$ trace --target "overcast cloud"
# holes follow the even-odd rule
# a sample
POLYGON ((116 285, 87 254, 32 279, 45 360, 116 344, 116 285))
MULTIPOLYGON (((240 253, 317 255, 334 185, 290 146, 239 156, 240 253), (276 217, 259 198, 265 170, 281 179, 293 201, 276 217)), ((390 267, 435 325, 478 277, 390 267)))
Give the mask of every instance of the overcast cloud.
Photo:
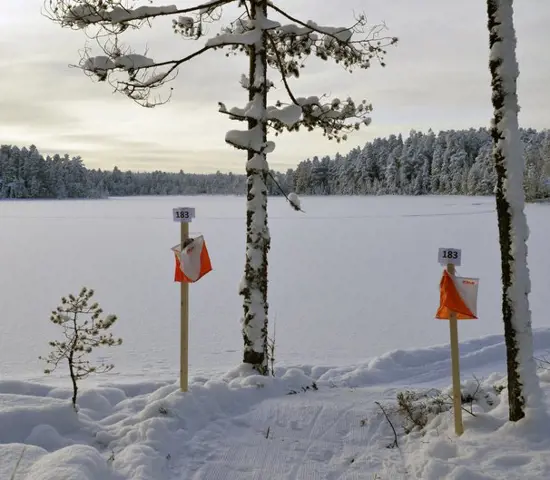
MULTIPOLYGON (((183 69, 173 84, 174 94, 170 104, 147 110, 112 92, 108 85, 95 83, 68 64, 77 63, 86 38, 83 33, 63 29, 41 16, 42 0, 1 0, 3 13, 0 22, 0 143, 23 145, 36 144, 43 153, 56 152, 82 156, 89 167, 132 169, 136 170, 243 171, 243 154, 224 144, 225 131, 238 125, 217 112, 217 101, 240 106, 246 98, 238 84, 240 73, 245 71, 243 59, 226 59, 221 52, 212 52, 183 69)), ((347 25, 356 13, 364 11, 372 23, 386 21, 390 34, 400 37, 399 45, 389 48, 386 68, 375 65, 369 70, 351 75, 329 63, 313 62, 294 86, 301 96, 328 93, 341 97, 365 98, 374 105, 372 126, 353 135, 346 144, 337 145, 316 134, 287 134, 276 139, 277 147, 270 160, 272 168, 280 170, 291 168, 306 157, 344 152, 374 137, 417 130, 479 127, 488 125, 491 116, 485 0, 280 0, 279 5, 298 16, 324 24, 347 25)), ((550 108, 550 55, 547 50, 550 40, 550 0, 517 0, 515 20, 518 38, 518 58, 520 66, 519 97, 522 108, 520 122, 523 127, 547 128, 550 108)), ((156 60, 175 58, 193 48, 193 42, 177 39, 165 19, 128 37, 139 52, 146 47, 156 60)), ((193 0, 166 1, 188 7, 193 0)))

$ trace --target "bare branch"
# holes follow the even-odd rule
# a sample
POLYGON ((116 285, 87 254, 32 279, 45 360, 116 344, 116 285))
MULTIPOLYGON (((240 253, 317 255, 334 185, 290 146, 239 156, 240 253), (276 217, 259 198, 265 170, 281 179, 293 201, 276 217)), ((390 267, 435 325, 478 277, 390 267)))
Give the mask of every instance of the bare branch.
POLYGON ((394 440, 390 445, 389 443, 388 448, 395 448, 395 447, 399 448, 398 439, 397 433, 394 426, 387 413, 383 406, 377 401, 373 402, 380 408, 389 424, 393 432, 394 436, 394 440))
POLYGON ((279 51, 278 52, 277 46, 271 34, 267 33, 267 37, 270 44, 275 55, 278 68, 279 73, 280 72, 283 84, 287 93, 294 104, 299 105, 288 83, 286 75, 284 62, 279 51))
MULTIPOLYGON (((279 183, 275 178, 271 171, 268 171, 268 174, 277 187, 281 193, 289 203, 294 210, 299 211, 303 213, 305 213, 305 211, 301 208, 302 207, 292 200, 289 196, 283 189, 279 183)), ((271 341, 271 343, 273 348, 272 349, 270 358, 273 358, 274 344, 275 341, 274 338, 271 341)), ((273 367, 272 368, 272 372, 274 372, 273 367)), ((274 332, 274 336, 275 336, 275 330, 274 332)))

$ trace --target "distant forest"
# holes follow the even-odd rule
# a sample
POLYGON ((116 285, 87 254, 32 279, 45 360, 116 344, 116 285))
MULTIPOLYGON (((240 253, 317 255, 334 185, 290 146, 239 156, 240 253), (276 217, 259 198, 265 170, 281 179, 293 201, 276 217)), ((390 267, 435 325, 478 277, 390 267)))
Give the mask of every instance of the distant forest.
MULTIPOLYGON (((493 195, 495 183, 495 173, 491 158, 492 142, 487 128, 420 133, 413 130, 404 141, 401 135, 378 138, 343 155, 316 157, 300 162, 296 168, 285 173, 273 172, 268 185, 269 195, 281 195, 280 187, 285 193, 293 191, 299 194, 324 195, 419 195, 434 194, 457 195, 493 195)), ((64 155, 42 156, 35 146, 21 148, 5 145, 0 147, 0 198, 102 198, 110 196, 223 194, 244 194, 246 181, 243 174, 219 173, 207 174, 121 171, 117 166, 111 171, 86 168, 81 157, 71 157, 64 155)), ((526 164, 524 183, 527 200, 550 198, 550 131, 521 130, 526 164)))

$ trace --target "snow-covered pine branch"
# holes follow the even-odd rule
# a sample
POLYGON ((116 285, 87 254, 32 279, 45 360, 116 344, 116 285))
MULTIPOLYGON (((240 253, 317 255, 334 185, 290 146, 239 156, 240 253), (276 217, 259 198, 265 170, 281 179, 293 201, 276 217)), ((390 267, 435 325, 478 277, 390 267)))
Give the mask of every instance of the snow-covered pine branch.
MULTIPOLYGON (((175 77, 181 66, 211 49, 226 49, 226 55, 245 54, 249 59, 248 72, 240 78, 240 85, 247 90, 248 98, 245 106, 228 108, 221 102, 219 111, 232 119, 246 123, 245 129, 228 131, 224 140, 233 147, 247 151, 247 221, 246 250, 244 276, 240 286, 243 303, 242 329, 244 344, 243 360, 260 373, 268 374, 268 275, 267 271, 270 236, 267 221, 267 183, 270 173, 266 155, 274 151, 275 144, 268 140, 268 132, 296 131, 303 127, 309 130, 320 129, 328 139, 345 140, 349 132, 369 123, 370 104, 365 101, 327 99, 322 95, 298 98, 293 92, 288 79, 298 76, 310 54, 324 60, 330 58, 350 71, 356 68, 368 69, 373 58, 379 59, 382 66, 385 46, 396 43, 396 38, 381 37, 382 25, 369 29, 364 16, 359 16, 350 28, 321 26, 311 20, 305 21, 296 18, 267 0, 217 0, 182 9, 172 6, 130 6, 119 0, 48 0, 52 17, 63 26, 85 29, 93 26, 103 51, 98 57, 86 53, 80 67, 102 80, 108 80, 118 90, 142 105, 150 107, 163 102, 152 99, 153 92, 175 77), (171 16, 174 31, 183 38, 196 40, 207 36, 202 24, 219 20, 221 7, 230 4, 239 9, 235 19, 218 33, 207 38, 203 46, 192 53, 177 59, 157 60, 122 46, 119 36, 130 28, 137 28, 158 17, 171 16), (268 94, 276 85, 269 75, 274 69, 288 97, 288 101, 268 105, 268 94), (293 24, 286 25, 269 17, 271 13, 293 24), (127 77, 122 79, 117 75, 120 71, 127 77)), ((300 200, 293 194, 287 198, 294 209, 300 210, 300 200)))
POLYGON ((273 10, 294 23, 281 26, 272 33, 279 42, 285 42, 288 56, 284 61, 290 61, 287 74, 299 75, 299 70, 304 65, 298 63, 308 56, 313 55, 323 60, 331 59, 347 68, 351 69, 358 67, 368 69, 371 65, 371 59, 379 59, 383 67, 387 46, 397 44, 397 37, 390 37, 381 35, 386 28, 384 24, 369 26, 366 15, 359 15, 353 25, 349 27, 334 27, 320 26, 312 21, 304 22, 290 15, 286 11, 274 5, 270 5, 273 10))
POLYGON ((188 19, 194 19, 188 15, 196 15, 201 20, 218 17, 218 9, 226 4, 234 2, 236 0, 212 0, 188 8, 179 8, 175 5, 156 6, 148 5, 135 6, 132 2, 121 0, 45 0, 45 7, 46 15, 63 26, 78 29, 84 29, 91 26, 98 26, 109 30, 114 33, 121 33, 129 27, 138 28, 144 22, 158 17, 179 15, 178 19, 174 20, 175 25, 182 23, 188 28, 188 19))
MULTIPOLYGON (((277 136, 283 131, 299 131, 302 126, 309 131, 319 128, 328 139, 346 140, 350 132, 370 123, 369 115, 373 107, 363 99, 357 105, 351 97, 343 101, 337 98, 322 101, 323 97, 296 98, 289 83, 291 77, 299 77, 300 69, 305 67, 305 62, 309 56, 313 55, 323 60, 332 58, 336 63, 341 64, 350 72, 357 68, 365 69, 370 67, 372 59, 377 59, 384 66, 385 47, 397 43, 396 37, 382 37, 381 33, 385 27, 381 25, 368 28, 365 15, 360 15, 352 27, 330 27, 320 26, 311 21, 303 22, 289 15, 279 8, 269 4, 276 12, 299 23, 283 25, 270 21, 265 26, 268 43, 267 48, 268 66, 278 71, 290 103, 285 105, 281 102, 268 108, 267 123, 277 136)), ((234 119, 244 120, 247 112, 257 119, 257 113, 248 105, 242 109, 222 110, 234 119)), ((225 31, 226 38, 246 32, 247 24, 243 21, 238 21, 225 31)), ((246 52, 242 46, 234 45, 231 49, 246 52)))

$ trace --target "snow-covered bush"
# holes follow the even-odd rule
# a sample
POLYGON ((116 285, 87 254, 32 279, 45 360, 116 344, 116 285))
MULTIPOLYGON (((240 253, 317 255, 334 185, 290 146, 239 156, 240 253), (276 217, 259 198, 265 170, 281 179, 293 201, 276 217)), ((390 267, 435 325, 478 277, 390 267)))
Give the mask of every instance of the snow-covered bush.
MULTIPOLYGON (((395 403, 391 403, 384 406, 379 405, 388 422, 392 423, 392 427, 399 426, 404 434, 407 435, 414 431, 421 432, 437 417, 442 413, 451 412, 453 407, 452 386, 442 390, 433 388, 426 390, 404 390, 397 393, 395 403)), ((505 388, 499 383, 495 383, 490 379, 483 381, 475 378, 463 382, 461 386, 461 396, 462 410, 475 417, 479 413, 488 412, 500 404, 500 396, 505 388)))
POLYGON ((441 413, 449 411, 452 407, 452 399, 444 395, 438 390, 433 389, 428 391, 420 392, 409 390, 402 391, 397 394, 397 405, 396 410, 401 422, 404 433, 408 434, 414 430, 421 430, 434 418, 441 413))

